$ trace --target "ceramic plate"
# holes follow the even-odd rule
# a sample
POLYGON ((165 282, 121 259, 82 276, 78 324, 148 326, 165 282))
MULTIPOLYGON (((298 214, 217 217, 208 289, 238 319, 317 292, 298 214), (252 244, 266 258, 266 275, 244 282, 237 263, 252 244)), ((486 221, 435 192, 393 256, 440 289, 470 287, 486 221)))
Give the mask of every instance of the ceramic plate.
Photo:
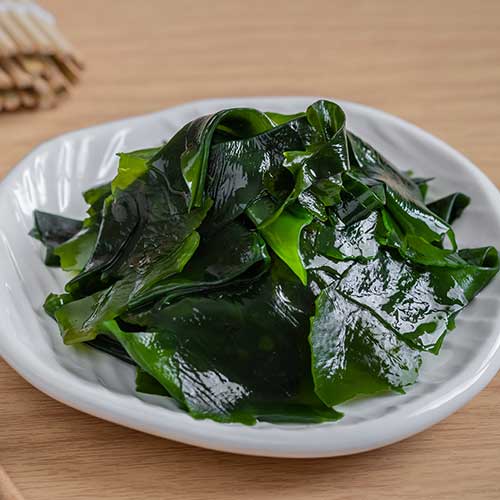
MULTIPOLYGON (((315 98, 274 97, 206 100, 191 103, 156 113, 97 126, 63 135, 41 145, 20 162, 0 185, 0 302, 2 313, 0 328, 0 353, 11 366, 35 387, 61 402, 98 417, 155 435, 209 448, 247 454, 288 457, 321 457, 355 453, 389 444, 419 432, 451 414, 467 402, 491 380, 500 367, 500 280, 494 280, 458 318, 456 329, 448 336, 439 357, 426 355, 418 382, 403 395, 388 395, 354 401, 339 407, 346 415, 339 422, 310 425, 281 425, 262 423, 249 427, 238 424, 222 424, 207 420, 195 420, 177 408, 169 399, 137 394, 134 389, 134 368, 87 346, 69 347, 63 345, 56 326, 43 312, 42 305, 48 292, 60 292, 67 278, 61 270, 44 267, 42 246, 28 236, 34 208, 82 219, 85 209, 81 194, 83 190, 112 178, 117 168, 116 152, 125 151, 158 145, 191 119, 226 107, 247 106, 287 113, 304 110, 315 98)), ((437 178, 432 184, 431 198, 461 190, 471 196, 472 204, 455 226, 460 246, 500 245, 500 196, 493 184, 469 161, 444 143, 416 127, 383 112, 348 102, 340 102, 347 114, 348 127, 372 144, 403 170, 411 170, 420 176, 437 178)))

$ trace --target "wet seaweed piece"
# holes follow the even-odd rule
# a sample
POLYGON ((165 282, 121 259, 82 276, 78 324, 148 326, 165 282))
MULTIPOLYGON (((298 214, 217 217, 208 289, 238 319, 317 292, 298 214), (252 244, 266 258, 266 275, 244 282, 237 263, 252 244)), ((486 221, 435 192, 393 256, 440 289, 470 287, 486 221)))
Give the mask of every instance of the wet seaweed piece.
POLYGON ((130 356, 149 374, 159 380, 168 391, 197 418, 210 418, 222 422, 234 421, 251 424, 257 419, 280 421, 294 420, 294 414, 301 421, 313 422, 339 418, 339 414, 323 406, 315 395, 310 378, 310 353, 307 340, 309 318, 312 312, 312 297, 293 274, 279 260, 268 276, 249 286, 245 291, 229 289, 214 294, 202 295, 194 294, 151 314, 144 333, 125 333, 115 325, 109 325, 110 331, 122 342, 130 356))
POLYGON ((60 266, 60 257, 53 252, 56 248, 76 235, 82 227, 82 221, 48 213, 36 209, 33 214, 34 226, 29 235, 38 240, 44 245, 46 250, 45 259, 45 264, 49 266, 60 266))
POLYGON ((451 225, 455 220, 459 218, 465 209, 470 203, 470 198, 462 193, 455 193, 439 199, 427 205, 430 210, 451 225))

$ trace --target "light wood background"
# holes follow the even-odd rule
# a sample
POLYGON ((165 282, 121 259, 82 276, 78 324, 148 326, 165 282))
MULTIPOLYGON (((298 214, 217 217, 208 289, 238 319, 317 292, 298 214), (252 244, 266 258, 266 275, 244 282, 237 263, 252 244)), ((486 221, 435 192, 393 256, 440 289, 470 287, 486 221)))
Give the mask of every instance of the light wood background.
MULTIPOLYGON (((297 1, 251 0, 245 1, 131 0, 41 0, 58 18, 61 27, 85 55, 88 65, 83 84, 56 110, 0 116, 0 172, 2 176, 38 143, 65 131, 205 97, 253 95, 324 95, 361 102, 394 113, 430 131, 466 154, 500 186, 500 2, 496 0, 434 1, 368 1, 354 0, 297 1)), ((462 410, 426 432, 395 445, 358 456, 316 460, 285 460, 235 456, 196 448, 152 437, 93 418, 55 402, 31 387, 0 360, 0 462, 27 499, 285 499, 500 499, 500 376, 462 410)))

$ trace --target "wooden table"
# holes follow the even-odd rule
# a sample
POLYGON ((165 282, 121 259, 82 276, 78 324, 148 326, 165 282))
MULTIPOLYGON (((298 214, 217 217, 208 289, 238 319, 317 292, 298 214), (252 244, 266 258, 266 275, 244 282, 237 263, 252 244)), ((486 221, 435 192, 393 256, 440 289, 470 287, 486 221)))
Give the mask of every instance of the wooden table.
MULTIPOLYGON (((61 27, 83 52, 89 65, 82 85, 57 110, 0 117, 0 171, 2 176, 37 143, 62 132, 101 122, 155 110, 194 99, 218 96, 265 95, 324 95, 361 102, 394 113, 432 132, 467 155, 500 185, 500 1, 484 1, 283 1, 261 0, 245 1, 88 0, 81 2, 46 0, 42 3, 57 15, 61 27)), ((149 436, 88 416, 56 402, 31 387, 0 360, 0 462, 27 499, 282 499, 487 499, 500 499, 500 376, 462 410, 426 432, 395 445, 358 456, 316 460, 286 460, 235 456, 196 448, 149 436)))

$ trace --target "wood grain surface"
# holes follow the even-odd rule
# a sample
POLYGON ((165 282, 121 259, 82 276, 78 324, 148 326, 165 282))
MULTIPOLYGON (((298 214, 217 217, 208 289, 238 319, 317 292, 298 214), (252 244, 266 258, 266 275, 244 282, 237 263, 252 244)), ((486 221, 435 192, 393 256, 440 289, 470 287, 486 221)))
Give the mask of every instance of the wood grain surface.
MULTIPOLYGON (((57 16, 60 26, 85 56, 88 66, 83 83, 57 110, 0 116, 0 174, 4 175, 39 142, 66 131, 206 97, 253 95, 322 95, 362 102, 400 116, 434 133, 469 157, 500 186, 500 1, 363 1, 359 0, 291 1, 88 0, 80 2, 64 0, 41 0, 57 16)), ((27 500, 88 499, 347 499, 500 499, 500 375, 466 407, 431 429, 396 445, 356 456, 316 460, 286 460, 238 456, 198 449, 129 430, 75 411, 39 393, 0 360, 0 462, 27 500)))

